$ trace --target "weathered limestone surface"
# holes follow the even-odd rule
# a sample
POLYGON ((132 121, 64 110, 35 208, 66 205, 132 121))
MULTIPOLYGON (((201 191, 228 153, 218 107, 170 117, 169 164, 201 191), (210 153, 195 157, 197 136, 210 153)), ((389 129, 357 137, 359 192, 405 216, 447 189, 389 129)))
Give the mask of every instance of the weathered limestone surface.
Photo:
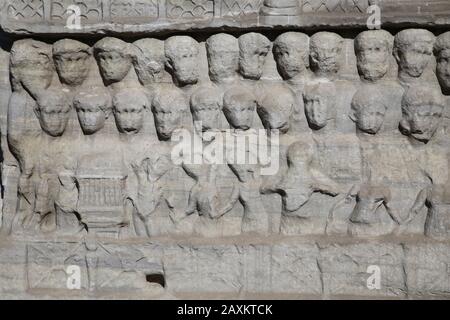
POLYGON ((1 14, 1 27, 7 32, 18 34, 106 34, 145 34, 175 31, 216 30, 243 30, 256 27, 268 29, 300 27, 312 29, 319 27, 342 27, 349 28, 366 26, 368 8, 376 3, 383 11, 383 23, 387 26, 397 25, 408 26, 434 26, 449 27, 450 4, 445 0, 428 0, 425 5, 422 0, 294 0, 287 1, 279 0, 190 0, 184 1, 170 0, 6 0, 0 4, 1 14), (74 13, 73 5, 79 5, 79 14, 82 24, 80 29, 67 27, 66 22, 74 13))
POLYGON ((72 298, 94 299, 111 298, 166 299, 189 298, 420 298, 450 298, 450 2, 442 0, 424 1, 238 0, 161 1, 153 0, 8 0, 0 2, 0 130, 1 134, 0 291, 1 299, 72 298), (382 29, 367 30, 368 9, 372 4, 381 7, 382 29))

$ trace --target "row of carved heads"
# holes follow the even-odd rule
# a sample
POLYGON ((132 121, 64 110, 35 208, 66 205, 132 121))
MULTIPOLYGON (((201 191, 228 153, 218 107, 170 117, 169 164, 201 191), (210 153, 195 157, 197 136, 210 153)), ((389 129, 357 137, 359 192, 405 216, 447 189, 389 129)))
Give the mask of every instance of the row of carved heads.
MULTIPOLYGON (((38 97, 35 110, 43 131, 52 136, 62 136, 70 117, 71 104, 75 108, 83 132, 88 135, 93 134, 102 129, 108 117, 113 114, 119 131, 128 135, 140 132, 144 123, 144 111, 150 108, 153 114, 157 133, 160 140, 170 140, 174 131, 182 126, 186 114, 190 109, 194 122, 201 123, 202 128, 196 128, 203 132, 221 128, 220 120, 222 111, 231 128, 246 130, 256 126, 254 119, 255 111, 259 116, 264 127, 269 130, 278 130, 285 134, 290 128, 292 113, 297 103, 295 94, 290 88, 275 85, 272 92, 261 99, 257 99, 250 89, 243 87, 231 87, 222 95, 219 89, 208 86, 201 87, 194 92, 189 99, 183 91, 173 86, 162 86, 150 102, 144 90, 137 88, 128 88, 114 93, 112 98, 107 90, 93 92, 89 91, 76 95, 71 103, 62 91, 54 90, 38 97)), ((446 104, 444 97, 438 89, 433 87, 411 86, 404 94, 401 109, 403 116, 399 126, 403 133, 423 142, 429 141, 439 127, 446 104)), ((378 133, 382 127, 389 107, 383 100, 383 91, 377 86, 363 87, 354 95, 349 116, 355 123, 357 130, 373 135, 378 133)), ((333 93, 336 89, 332 83, 319 83, 306 88, 303 97, 305 104, 305 114, 311 130, 321 130, 336 118, 336 109, 333 103, 333 93)))
MULTIPOLYGON (((87 60, 93 55, 98 62, 103 80, 108 84, 122 81, 134 65, 140 82, 145 85, 160 81, 165 69, 172 74, 174 82, 179 86, 198 83, 199 77, 199 63, 200 43, 188 36, 173 36, 164 41, 147 38, 139 40, 131 44, 116 38, 107 37, 99 41, 91 48, 85 44, 71 39, 65 39, 55 42, 53 47, 41 42, 27 39, 16 41, 12 48, 11 65, 16 86, 20 82, 27 87, 28 81, 38 78, 42 86, 48 85, 52 77, 53 66, 52 59, 62 83, 72 86, 81 85, 88 75, 90 65, 87 60)), ((273 43, 264 35, 257 33, 248 33, 237 38, 231 35, 223 33, 212 35, 205 41, 209 67, 209 74, 212 81, 219 82, 233 80, 238 74, 247 79, 257 80, 261 78, 267 54, 272 48, 280 75, 286 80, 301 76, 310 68, 317 76, 331 76, 339 71, 344 43, 344 39, 337 34, 329 32, 318 32, 310 37, 300 32, 289 32, 279 35, 273 43)), ((405 78, 419 78, 430 63, 434 51, 437 61, 437 75, 445 93, 450 92, 450 31, 437 37, 429 31, 422 29, 406 29, 393 36, 389 32, 382 30, 365 31, 358 35, 354 41, 358 70, 362 78, 368 81, 376 81, 388 74, 390 57, 394 56, 399 66, 399 76, 405 78)))

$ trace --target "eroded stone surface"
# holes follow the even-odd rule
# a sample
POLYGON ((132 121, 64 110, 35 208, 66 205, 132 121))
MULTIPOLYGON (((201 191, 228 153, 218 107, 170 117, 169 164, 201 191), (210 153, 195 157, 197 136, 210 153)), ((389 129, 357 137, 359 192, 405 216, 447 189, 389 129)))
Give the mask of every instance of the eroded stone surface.
MULTIPOLYGON (((33 1, 32 14, 22 6, 25 1, 7 0, 0 25, 9 33, 34 33, 53 37, 27 37, 3 44, 0 54, 0 119, 2 158, 2 199, 0 251, 0 291, 5 298, 72 297, 92 298, 113 297, 164 298, 201 297, 311 297, 322 298, 345 297, 448 297, 448 242, 450 238, 449 119, 449 35, 431 28, 427 22, 447 27, 448 19, 419 20, 412 30, 398 18, 384 17, 384 22, 393 22, 399 31, 394 34, 385 30, 300 32, 292 26, 335 25, 332 15, 342 17, 357 9, 353 26, 359 26, 369 4, 361 0, 354 8, 347 2, 309 1, 214 1, 182 2, 145 0, 132 2, 140 10, 126 11, 128 1, 91 1, 92 8, 81 15, 85 29, 65 29, 63 22, 69 15, 59 9, 72 1, 52 0, 33 1), (68 33, 95 33, 103 31, 120 32, 121 37, 95 36, 75 40, 61 35, 68 33), (218 33, 213 29, 226 26, 242 30, 238 33, 218 33)), ((430 2, 428 10, 446 13, 446 4, 430 2)), ((413 8, 418 2, 407 1, 413 8)))

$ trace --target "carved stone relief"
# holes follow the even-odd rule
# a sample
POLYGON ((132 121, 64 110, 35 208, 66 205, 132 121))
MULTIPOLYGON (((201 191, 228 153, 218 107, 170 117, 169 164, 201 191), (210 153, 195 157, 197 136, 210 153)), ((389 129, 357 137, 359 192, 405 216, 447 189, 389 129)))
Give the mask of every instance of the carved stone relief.
MULTIPOLYGON (((4 160, 2 178, 4 190, 0 245, 20 238, 28 276, 27 290, 64 289, 65 267, 76 264, 83 274, 82 291, 100 293, 109 289, 136 290, 147 296, 187 292, 179 280, 210 272, 199 260, 211 262, 211 272, 228 272, 220 289, 233 294, 242 289, 273 293, 304 291, 311 296, 340 291, 330 275, 338 274, 343 279, 350 277, 328 263, 333 257, 369 260, 364 250, 380 242, 380 257, 391 251, 396 289, 381 296, 401 296, 406 282, 397 274, 423 243, 446 246, 450 238, 449 151, 450 33, 428 29, 371 30, 359 32, 306 31, 289 27, 288 31, 257 29, 223 33, 210 30, 202 34, 137 34, 132 38, 108 35, 89 39, 75 37, 43 39, 34 36, 16 40, 8 51, 10 85, 1 83, 0 92, 7 92, 9 99, 0 109, 2 120, 2 151, 12 159, 4 160), (284 284, 259 282, 255 274, 272 272, 279 269, 284 284), (193 138, 193 150, 181 148, 180 136, 193 138), (272 151, 269 166, 276 159, 276 170, 264 175, 268 165, 262 160, 272 151), (145 283, 154 276, 171 284, 145 283), (235 149, 226 139, 244 142, 235 149), (180 255, 196 265, 187 267, 180 255), (189 242, 193 239, 200 242, 200 250, 189 242), (244 154, 244 162, 237 161, 239 155, 235 151, 244 154), (222 162, 212 162, 224 153, 222 162), (402 241, 412 241, 410 250, 402 241)), ((206 19, 248 16, 282 17, 316 13, 364 13, 371 1, 211 1, 179 1, 115 0, 89 1, 83 5, 82 18, 90 22, 125 18, 206 19)), ((79 1, 8 1, 8 19, 23 20, 67 19, 67 6, 79 1)), ((215 292, 204 284, 214 280, 205 277, 192 292, 215 292)), ((365 295, 348 285, 346 294, 365 295)))

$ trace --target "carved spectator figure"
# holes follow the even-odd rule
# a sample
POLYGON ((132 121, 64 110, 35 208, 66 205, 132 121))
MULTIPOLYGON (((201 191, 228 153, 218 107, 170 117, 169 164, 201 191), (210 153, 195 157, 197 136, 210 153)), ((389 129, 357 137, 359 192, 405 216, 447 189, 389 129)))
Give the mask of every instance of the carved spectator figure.
POLYGON ((130 71, 133 65, 133 60, 135 56, 135 53, 132 45, 125 42, 119 39, 110 37, 105 37, 96 43, 93 48, 95 57, 99 66, 100 72, 106 86, 112 85, 115 87, 130 86, 128 82, 129 82, 131 75, 130 71))
POLYGON ((81 128, 85 135, 91 135, 101 130, 104 126, 111 113, 112 107, 110 95, 106 90, 98 88, 93 88, 88 91, 80 92, 74 99, 73 104, 76 110, 81 128))
POLYGON ((87 45, 78 41, 70 39, 63 39, 53 43, 53 58, 61 83, 70 87, 77 87, 82 85, 88 76, 91 68, 91 59, 92 49, 87 45))
POLYGON ((356 126, 357 132, 372 135, 378 134, 383 126, 385 119, 387 107, 381 99, 384 93, 376 87, 368 87, 359 90, 355 95, 352 101, 352 111, 349 117, 355 122, 356 126))
POLYGON ((65 94, 62 92, 55 90, 45 91, 38 95, 37 104, 35 110, 36 115, 39 120, 42 130, 49 135, 55 137, 61 136, 65 131, 69 118, 71 106, 65 94))
POLYGON ((188 111, 189 105, 185 94, 180 90, 174 87, 166 86, 159 89, 152 103, 152 111, 154 115, 156 129, 159 139, 163 141, 167 141, 170 140, 175 130, 183 127, 183 120, 187 111, 188 111))
POLYGON ((244 88, 234 87, 226 92, 224 96, 223 105, 223 111, 226 118, 233 129, 240 130, 246 130, 250 129, 253 125, 254 119, 256 113, 257 101, 255 96, 250 92, 244 88))
POLYGON ((19 92, 25 88, 31 96, 35 97, 38 92, 47 88, 51 85, 54 73, 54 66, 52 60, 51 46, 42 42, 30 39, 24 39, 15 42, 11 50, 10 71, 11 69, 11 81, 14 92, 19 92))
POLYGON ((248 33, 239 37, 239 68, 240 72, 244 79, 256 80, 260 79, 263 73, 263 68, 265 64, 267 56, 271 48, 271 43, 264 35, 257 33, 248 33))
POLYGON ((145 38, 136 41, 133 43, 136 47, 136 58, 134 62, 135 69, 137 73, 138 78, 142 85, 146 87, 163 82, 164 81, 166 60, 165 53, 164 41, 157 39, 149 38, 145 38))
POLYGON ((342 37, 334 33, 328 32, 317 32, 310 39, 310 50, 311 68, 317 77, 321 78, 334 79, 339 71, 341 66, 341 58, 344 42, 342 37))
POLYGON ((13 92, 9 101, 7 119, 7 137, 9 149, 19 163, 20 171, 18 186, 18 205, 15 217, 3 217, 3 227, 7 233, 17 227, 21 230, 28 227, 36 227, 35 211, 37 194, 36 189, 39 183, 39 176, 36 152, 34 147, 40 139, 42 130, 34 112, 37 106, 35 101, 40 93, 45 91, 50 87, 54 73, 54 68, 51 57, 51 46, 39 41, 25 39, 15 41, 11 49, 10 60, 10 78, 13 92))
POLYGON ((240 52, 238 39, 231 35, 223 33, 219 33, 211 36, 207 39, 206 44, 207 55, 209 66, 209 74, 212 81, 216 83, 229 83, 235 81, 237 78, 237 73, 239 69, 239 52, 240 52))
POLYGON ((362 183, 350 221, 349 231, 351 235, 359 236, 365 234, 378 235, 391 233, 396 226, 400 225, 401 219, 407 215, 415 189, 410 186, 400 185, 400 181, 407 181, 411 179, 408 175, 409 165, 404 159, 404 146, 402 136, 396 136, 384 130, 384 125, 387 107, 382 99, 384 94, 383 89, 375 85, 360 88, 353 98, 350 117, 355 123, 361 151, 362 177, 362 183), (387 215, 379 213, 383 210, 382 204, 387 215), (399 185, 391 190, 391 185, 399 185))
POLYGON ((316 146, 317 153, 315 157, 315 165, 323 172, 332 179, 339 183, 345 184, 348 189, 360 180, 360 155, 356 136, 352 133, 342 133, 338 131, 336 125, 338 117, 336 105, 336 88, 334 82, 319 82, 319 83, 307 86, 305 89, 304 97, 306 118, 312 131, 312 137, 316 146), (334 156, 338 153, 339 157, 334 156))
MULTIPOLYGON (((238 179, 238 190, 236 199, 233 201, 239 200, 244 208, 244 214, 242 222, 242 232, 259 233, 263 234, 269 232, 269 218, 263 205, 260 191, 262 182, 259 172, 259 166, 255 164, 238 164, 237 158, 231 160, 227 157, 229 166, 238 179)), ((253 124, 257 104, 256 98, 251 92, 240 87, 235 87, 230 89, 225 93, 223 103, 223 110, 226 117, 231 126, 235 131, 236 136, 240 135, 245 139, 247 134, 252 134, 254 130, 250 130, 253 124)), ((246 154, 246 158, 251 156, 251 151, 237 142, 238 153, 244 151, 246 154)), ((227 149, 227 155, 229 154, 227 149)))
POLYGON ((369 31, 365 31, 359 34, 355 39, 355 50, 357 58, 357 65, 359 73, 362 79, 369 82, 376 82, 383 79, 389 71, 392 54, 394 37, 390 33, 384 30, 371 30, 369 31))
POLYGON ((413 84, 418 84, 424 81, 429 83, 430 81, 437 82, 434 75, 429 75, 425 72, 431 64, 433 56, 433 49, 436 38, 430 31, 422 29, 406 29, 396 34, 394 42, 394 56, 397 61, 399 68, 399 80, 404 87, 407 87, 413 84), (427 76, 432 76, 432 78, 427 78, 427 76))
POLYGON ((275 39, 273 47, 274 56, 276 61, 278 70, 283 79, 295 83, 302 83, 309 78, 309 37, 303 33, 295 32, 286 32, 275 39))
POLYGON ((401 122, 401 128, 404 133, 416 141, 426 144, 432 139, 441 124, 443 111, 446 105, 445 100, 441 93, 436 88, 432 87, 415 86, 408 89, 405 93, 402 103, 403 120, 401 122))
POLYGON ((450 32, 447 32, 440 35, 437 39, 434 49, 437 61, 437 68, 436 73, 443 92, 443 93, 450 96, 450 32))
POLYGON ((180 87, 196 84, 199 79, 198 69, 199 49, 199 45, 197 41, 188 36, 175 36, 168 38, 165 42, 165 47, 166 65, 172 75, 175 84, 180 87))
POLYGON ((143 126, 144 120, 144 114, 145 110, 149 105, 146 95, 141 89, 136 88, 134 89, 130 89, 117 92, 113 97, 112 104, 113 102, 113 111, 117 127, 121 133, 130 134, 135 134, 140 132, 143 126))
POLYGON ((201 127, 196 127, 197 132, 201 133, 204 132, 219 130, 221 126, 220 123, 220 119, 222 108, 222 96, 219 91, 220 90, 210 87, 202 87, 197 90, 191 95, 190 104, 190 108, 193 118, 195 124, 201 125, 201 127))
POLYGON ((305 112, 310 128, 316 132, 329 132, 335 130, 336 112, 335 103, 334 99, 336 92, 335 86, 331 83, 319 83, 307 87, 304 94, 305 112))

